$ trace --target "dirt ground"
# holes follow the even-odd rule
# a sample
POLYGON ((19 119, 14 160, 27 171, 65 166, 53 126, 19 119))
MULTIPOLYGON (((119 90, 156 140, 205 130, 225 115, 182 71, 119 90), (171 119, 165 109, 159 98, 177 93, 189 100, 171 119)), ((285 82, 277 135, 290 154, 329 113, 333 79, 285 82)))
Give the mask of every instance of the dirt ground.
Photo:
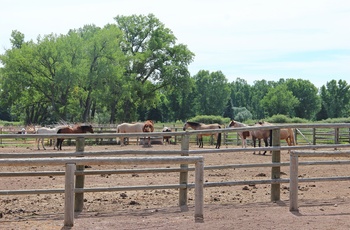
MULTIPOLYGON (((289 212, 289 184, 281 184, 281 201, 275 202, 270 201, 270 185, 250 185, 226 186, 204 189, 204 223, 194 223, 194 190, 190 190, 188 197, 189 211, 181 211, 178 205, 178 190, 143 190, 133 191, 84 193, 84 210, 80 213, 75 213, 74 227, 64 227, 64 194, 6 195, 0 196, 0 229, 71 229, 75 230, 88 229, 241 229, 350 229, 350 185, 348 180, 337 182, 320 182, 300 183, 298 195, 299 199, 299 212, 289 212)), ((117 174, 86 176, 85 181, 85 187, 109 187, 133 185, 143 185, 174 184, 178 183, 178 173, 165 173, 141 174, 117 174)), ((64 188, 64 176, 37 176, 35 177, 0 177, 0 190, 25 189, 64 188)), ((267 179, 271 178, 271 168, 247 168, 243 169, 205 170, 205 182, 212 182, 267 179)), ((205 154, 205 166, 227 164, 252 163, 266 163, 271 162, 271 155, 257 155, 241 152, 235 153, 205 154)), ((348 176, 349 165, 317 165, 299 166, 299 177, 348 176)), ((29 167, 2 167, 0 172, 17 171, 64 171, 64 166, 44 167, 29 167)), ((116 146, 102 146, 86 147, 86 151, 97 150, 132 149, 142 149, 142 146, 131 145, 126 147, 116 146)), ((38 151, 33 147, 0 148, 1 153, 21 152, 30 154, 38 151)), ((131 167, 125 166, 93 166, 86 170, 157 167, 133 165, 131 167)), ((181 145, 154 145, 146 150, 179 150, 181 145)), ((326 160, 344 160, 344 158, 317 158, 313 159, 308 158, 299 161, 326 160)), ((281 167, 282 178, 289 178, 289 167, 281 167)), ((281 152, 281 162, 289 162, 289 155, 285 152, 281 152)), ((194 183, 194 172, 189 172, 189 183, 194 183)), ((76 147, 64 147, 64 151, 74 151, 76 147)), ((175 165, 168 165, 164 167, 179 167, 175 165)), ((198 149, 194 144, 190 149, 198 149)), ((214 146, 203 146, 208 149, 214 146)), ((231 148, 238 146, 227 146, 231 148)), ((45 150, 49 152, 54 150, 45 150)))

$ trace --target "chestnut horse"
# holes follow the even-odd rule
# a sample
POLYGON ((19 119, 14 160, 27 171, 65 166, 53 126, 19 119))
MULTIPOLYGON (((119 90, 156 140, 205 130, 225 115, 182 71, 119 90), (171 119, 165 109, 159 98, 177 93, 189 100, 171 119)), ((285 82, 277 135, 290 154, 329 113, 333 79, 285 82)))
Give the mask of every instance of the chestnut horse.
MULTIPOLYGON (((218 124, 206 124, 202 123, 194 122, 187 121, 184 126, 183 129, 183 131, 190 127, 195 130, 199 130, 216 129, 221 129, 221 126, 218 124)), ((199 143, 199 148, 203 148, 203 137, 201 136, 210 136, 213 134, 211 133, 207 133, 205 134, 199 134, 197 135, 199 143)), ((216 146, 215 148, 219 149, 221 144, 221 133, 214 133, 214 135, 217 141, 216 146)))
MULTIPOLYGON (((153 132, 154 130, 154 124, 152 120, 149 120, 145 121, 145 122, 142 129, 143 132, 153 132)), ((150 148, 151 144, 150 135, 148 138, 148 145, 150 148)))
MULTIPOLYGON (((142 131, 144 124, 143 122, 138 122, 136 123, 122 123, 117 126, 117 133, 141 133, 144 131, 142 131)), ((122 135, 119 139, 120 139, 120 143, 122 147, 123 146, 125 145, 125 139, 122 135)), ((137 139, 138 141, 138 138, 137 139)))
MULTIPOLYGON (((240 131, 242 132, 237 132, 237 133, 240 137, 242 141, 242 149, 243 147, 246 148, 247 146, 246 138, 247 140, 247 138, 251 138, 251 136, 250 131, 240 131)), ((232 120, 231 121, 229 124, 229 127, 246 127, 249 125, 232 120)))
MULTIPOLYGON (((65 134, 82 133, 88 133, 86 132, 94 133, 93 130, 92 125, 76 125, 78 126, 70 127, 66 127, 58 129, 57 133, 65 134)), ((57 140, 56 144, 57 150, 62 150, 62 144, 64 140, 63 138, 57 138, 57 140)))

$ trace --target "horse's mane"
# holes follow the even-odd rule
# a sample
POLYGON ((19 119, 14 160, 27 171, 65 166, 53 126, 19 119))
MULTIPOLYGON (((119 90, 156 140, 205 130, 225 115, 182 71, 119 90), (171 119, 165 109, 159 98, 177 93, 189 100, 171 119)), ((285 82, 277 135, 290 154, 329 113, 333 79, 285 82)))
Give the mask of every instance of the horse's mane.
POLYGON ((195 122, 188 121, 185 123, 188 123, 190 125, 198 126, 202 124, 203 123, 195 122))

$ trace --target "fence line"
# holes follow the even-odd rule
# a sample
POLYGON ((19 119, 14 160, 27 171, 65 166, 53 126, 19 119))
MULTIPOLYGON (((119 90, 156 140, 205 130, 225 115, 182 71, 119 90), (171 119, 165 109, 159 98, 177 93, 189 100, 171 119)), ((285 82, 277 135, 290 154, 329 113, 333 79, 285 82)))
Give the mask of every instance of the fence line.
MULTIPOLYGON (((83 191, 75 188, 74 183, 74 177, 76 169, 76 165, 82 165, 86 164, 95 165, 118 165, 141 164, 195 164, 195 213, 194 217, 196 222, 203 222, 203 206, 204 198, 203 194, 204 170, 204 158, 200 156, 194 157, 146 157, 142 158, 136 157, 117 157, 73 158, 57 158, 53 159, 49 158, 42 158, 32 159, 28 158, 12 159, 0 159, 0 166, 10 166, 55 165, 66 165, 65 178, 65 215, 64 226, 73 226, 74 214, 74 204, 73 202, 75 193, 82 193, 83 191)), ((158 188, 173 188, 173 185, 168 186, 158 186, 158 188)), ((153 186, 145 186, 141 189, 146 189, 153 186)), ((182 185, 180 188, 185 186, 187 185, 182 185)), ((35 193, 38 193, 37 189, 35 193)), ((121 188, 125 189, 126 187, 121 188)))
MULTIPOLYGON (((85 159, 95 154, 105 155, 108 156, 113 154, 120 155, 130 153, 134 154, 151 155, 157 154, 162 155, 179 155, 186 157, 191 155, 219 153, 222 152, 245 152, 257 150, 265 151, 272 151, 272 162, 265 165, 241 165, 209 166, 204 168, 209 169, 218 169, 240 167, 271 167, 271 180, 265 180, 216 182, 204 183, 203 186, 206 187, 229 186, 243 184, 271 184, 271 201, 279 200, 280 188, 281 183, 289 183, 292 179, 280 179, 280 166, 287 166, 286 163, 280 162, 280 151, 283 150, 293 151, 297 150, 331 148, 345 148, 350 147, 350 144, 315 145, 295 146, 280 146, 280 141, 275 139, 277 139, 280 128, 290 127, 292 125, 279 125, 267 127, 273 131, 273 147, 251 148, 243 148, 209 149, 189 150, 189 144, 190 136, 200 134, 218 132, 225 133, 249 130, 266 129, 266 127, 251 127, 224 129, 178 132, 163 133, 159 132, 143 134, 142 133, 122 135, 131 137, 134 136, 173 135, 180 136, 181 140, 181 150, 175 151, 158 151, 142 150, 138 151, 122 150, 111 151, 89 152, 84 152, 85 138, 89 139, 96 138, 107 138, 111 137, 115 138, 119 134, 71 134, 49 135, 35 135, 31 134, 23 135, 17 135, 21 138, 26 137, 51 136, 51 137, 72 138, 76 139, 76 153, 45 153, 45 157, 59 157, 60 154, 66 154, 66 156, 77 157, 71 159, 85 159)), ((188 172, 193 169, 188 167, 188 163, 182 162, 179 169, 180 177, 180 182, 177 188, 179 188, 179 207, 187 207, 187 195, 188 189, 196 185, 188 183, 188 172)), ((77 177, 76 181, 83 181, 79 187, 76 182, 75 190, 77 196, 85 192, 102 190, 106 188, 91 188, 93 189, 84 188, 84 175, 89 175, 89 171, 80 170, 76 170, 75 174, 77 177), (78 179, 79 175, 82 180, 78 179)), ((299 182, 317 181, 324 180, 347 180, 347 177, 336 177, 335 179, 329 178, 308 178, 300 179, 299 182)), ((321 124, 311 125, 299 124, 295 127, 325 127, 329 128, 331 124, 321 124)), ((0 154, 0 157, 17 158, 20 154, 6 154, 0 154)), ((335 128, 343 126, 350 127, 350 124, 335 124, 335 128)), ((349 162, 339 161, 331 164, 349 164, 349 162)), ((0 135, 4 138, 12 138, 16 135, 0 135)), ((319 162, 303 162, 306 164, 326 164, 319 162)), ((34 157, 42 157, 44 154, 34 153, 34 157)), ((75 202, 75 208, 80 210, 79 203, 75 202)), ((172 189, 176 185, 167 185, 172 189)), ((129 189, 138 189, 135 185, 129 189)), ((80 200, 80 204, 82 203, 81 198, 74 201, 80 200)), ((123 186, 123 190, 127 189, 123 186)), ((118 189, 116 186, 114 189, 118 189)))
MULTIPOLYGON (((325 151, 319 152, 311 151, 313 152, 301 151, 291 151, 290 156, 290 195, 289 193, 290 199, 290 211, 298 211, 298 181, 300 181, 300 179, 298 179, 298 168, 299 162, 298 158, 301 157, 325 157, 344 156, 348 156, 350 155, 350 151, 325 151)), ((308 178, 308 181, 319 181, 330 180, 334 181, 343 180, 350 180, 350 177, 325 177, 323 178, 308 178)), ((347 161, 343 163, 348 163, 348 161, 347 161)))

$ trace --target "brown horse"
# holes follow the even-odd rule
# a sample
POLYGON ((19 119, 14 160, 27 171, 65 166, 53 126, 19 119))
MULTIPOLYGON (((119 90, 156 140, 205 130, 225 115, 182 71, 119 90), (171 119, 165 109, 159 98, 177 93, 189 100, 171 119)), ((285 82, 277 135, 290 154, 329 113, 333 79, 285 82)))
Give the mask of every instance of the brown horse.
MULTIPOLYGON (((246 148, 247 146, 246 138, 247 140, 247 138, 251 138, 251 136, 250 131, 240 131, 242 132, 237 132, 240 137, 242 141, 242 149, 243 147, 246 148)), ((248 125, 232 120, 231 121, 229 124, 229 127, 247 127, 248 125)))
MULTIPOLYGON (((123 123, 118 125, 117 128, 117 133, 142 133, 143 131, 144 122, 139 122, 135 123, 123 123)), ((125 144, 125 138, 121 136, 120 138, 120 142, 121 146, 124 146, 125 144)), ((138 141, 138 138, 137 139, 138 141)))
MULTIPOLYGON (((149 120, 145 121, 145 122, 142 129, 143 132, 153 132, 154 130, 154 124, 152 120, 149 120)), ((148 138, 148 145, 150 148, 151 144, 150 135, 148 138)))
MULTIPOLYGON (((251 132, 254 148, 256 147, 256 141, 258 138, 259 146, 260 148, 261 146, 261 139, 263 139, 265 144, 265 147, 268 147, 268 139, 270 136, 271 130, 265 129, 267 130, 263 129, 265 130, 252 130, 251 132)), ((257 122, 254 126, 268 126, 268 124, 266 123, 261 122, 257 122)), ((263 155, 267 154, 266 153, 266 151, 264 151, 263 155)), ((255 151, 252 153, 255 154, 255 151)), ((260 150, 259 153, 260 155, 260 150)))
MULTIPOLYGON (((57 133, 65 134, 80 133, 88 133, 86 132, 94 133, 93 130, 92 125, 76 125, 78 126, 70 127, 66 127, 58 129, 57 133)), ((56 144, 57 150, 62 150, 62 144, 64 140, 63 138, 57 138, 57 140, 56 144)))
MULTIPOLYGON (((165 140, 165 143, 170 144, 170 140, 171 136, 163 136, 163 143, 165 140)), ((171 128, 167 127, 164 127, 162 130, 162 132, 172 132, 171 128)))
MULTIPOLYGON (((289 128, 284 128, 280 129, 280 140, 285 140, 288 146, 293 146, 295 145, 294 130, 295 129, 289 128)), ((268 126, 271 125, 275 125, 264 121, 259 123, 262 125, 268 126)))
MULTIPOLYGON (((199 130, 216 129, 221 129, 221 126, 218 124, 205 124, 196 122, 192 122, 188 121, 184 124, 183 131, 190 127, 195 130, 199 130)), ((199 148, 203 148, 203 137, 201 136, 211 136, 212 134, 213 133, 208 133, 206 134, 199 134, 197 135, 199 143, 199 148)), ((216 146, 215 148, 219 149, 221 144, 221 133, 214 133, 214 135, 217 141, 216 146)))

